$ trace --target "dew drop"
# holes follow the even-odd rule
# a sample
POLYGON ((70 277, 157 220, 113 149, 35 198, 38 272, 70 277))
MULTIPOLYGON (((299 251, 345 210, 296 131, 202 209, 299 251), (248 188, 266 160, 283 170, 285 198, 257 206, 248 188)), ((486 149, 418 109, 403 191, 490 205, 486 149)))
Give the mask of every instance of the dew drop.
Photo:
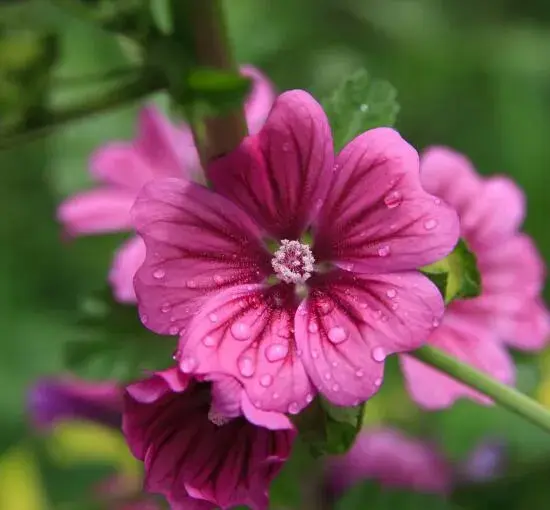
POLYGON ((313 359, 317 359, 319 356, 319 355, 318 351, 317 351, 313 349, 312 351, 311 349, 311 355, 313 359))
POLYGON ((376 387, 380 387, 382 384, 382 378, 377 378, 374 382, 374 383, 376 387))
POLYGON ((389 245, 383 245, 378 248, 377 252, 380 257, 385 257, 389 255, 391 250, 389 245))
POLYGON ((279 399, 280 395, 279 394, 275 392, 272 396, 273 400, 275 400, 279 399))
POLYGON ((210 314, 209 315, 209 320, 213 323, 219 322, 218 321, 218 316, 216 314, 212 313, 210 314))
POLYGON ((424 228, 427 230, 432 230, 438 225, 438 221, 435 219, 429 219, 431 220, 426 220, 424 223, 424 228))
POLYGON ((232 334, 236 340, 244 341, 250 338, 251 334, 250 327, 246 324, 242 322, 237 322, 231 325, 231 331, 232 334))
POLYGON ((436 317, 435 317, 432 322, 433 327, 436 328, 440 325, 440 320, 436 317))
POLYGON ((383 348, 381 347, 375 347, 372 351, 372 357, 375 361, 379 362, 383 362, 386 358, 386 354, 383 348))
POLYGON ((279 361, 283 359, 287 356, 288 352, 288 345, 284 344, 275 343, 268 346, 265 352, 265 355, 268 361, 273 362, 279 361))
POLYGON ((159 279, 159 280, 164 278, 166 273, 165 272, 163 269, 156 269, 152 274, 155 279, 159 279))
POLYGON ((308 331, 313 334, 317 333, 319 329, 317 323, 312 321, 312 322, 309 323, 308 327, 308 331))
POLYGON ((190 357, 184 357, 180 362, 180 367, 182 372, 187 373, 191 373, 195 368, 197 364, 196 360, 194 358, 190 357))
POLYGON ((267 373, 260 378, 260 385, 266 388, 270 386, 273 382, 273 377, 267 373))
POLYGON ((298 403, 294 402, 291 402, 288 407, 288 412, 291 414, 297 414, 299 411, 299 407, 298 403))
POLYGON ((170 327, 168 332, 169 332, 170 335, 178 335, 179 333, 179 328, 177 326, 173 326, 171 327, 170 327))
POLYGON ((197 283, 193 280, 189 280, 187 283, 187 287, 190 288, 195 288, 197 287, 197 283))
POLYGON ((434 202, 436 205, 440 205, 441 203, 441 199, 437 198, 436 199, 435 197, 434 202))
POLYGON ((243 377, 252 377, 255 371, 255 366, 253 360, 247 356, 243 356, 238 361, 238 365, 239 371, 243 377))
POLYGON ((369 109, 369 105, 364 103, 360 105, 360 111, 364 113, 366 113, 369 109))
POLYGON ((147 324, 149 319, 147 314, 140 314, 140 318, 142 323, 145 325, 147 324))
POLYGON ((331 379, 332 377, 331 373, 330 372, 326 372, 324 377, 327 381, 331 379))
POLYGON ((308 393, 305 398, 307 403, 311 403, 312 402, 314 398, 313 394, 309 393, 308 393))
POLYGON ((208 335, 207 336, 203 338, 203 344, 208 347, 214 347, 217 343, 217 341, 215 337, 208 335))
POLYGON ((177 360, 179 358, 180 354, 180 349, 176 349, 173 354, 172 357, 173 360, 177 360))
POLYGON ((285 152, 289 152, 291 150, 291 146, 290 143, 284 143, 282 146, 282 150, 285 152))
POLYGON ((168 313, 172 308, 170 303, 164 303, 161 307, 161 312, 164 313, 168 313))
POLYGON ((338 384, 334 384, 332 387, 332 389, 334 392, 338 392, 340 390, 340 386, 338 384))
POLYGON ((330 364, 332 364, 332 366, 336 368, 337 366, 338 368, 339 363, 336 361, 334 361, 330 364))
POLYGON ((388 289, 386 292, 387 297, 391 299, 395 298, 397 295, 397 290, 392 288, 393 289, 388 289))
POLYGON ((384 198, 384 202, 386 206, 390 209, 393 209, 397 207, 401 204, 403 199, 402 194, 398 191, 392 191, 384 198))
POLYGON ((334 344, 338 344, 343 342, 348 338, 348 334, 346 330, 342 327, 338 326, 335 326, 330 329, 328 333, 328 337, 330 341, 334 344))
POLYGON ((395 311, 395 309, 396 311, 399 307, 398 303, 392 303, 391 305, 391 309, 395 311))
POLYGON ((365 375, 364 374, 363 370, 359 369, 355 372, 356 377, 361 378, 365 375))

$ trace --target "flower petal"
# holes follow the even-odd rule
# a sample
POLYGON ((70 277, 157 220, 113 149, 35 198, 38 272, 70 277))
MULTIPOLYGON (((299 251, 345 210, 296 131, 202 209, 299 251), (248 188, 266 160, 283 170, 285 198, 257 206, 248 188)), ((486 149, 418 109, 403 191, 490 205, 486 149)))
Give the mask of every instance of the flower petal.
POLYGON ((284 93, 277 98, 266 123, 258 134, 247 137, 236 150, 212 163, 206 173, 217 191, 227 196, 242 207, 251 217, 255 218, 268 233, 277 238, 298 239, 315 216, 327 193, 334 159, 332 139, 327 119, 320 105, 307 92, 296 90, 284 93))
POLYGON ((223 197, 201 186, 178 179, 157 179, 144 187, 137 200, 133 210, 135 224, 146 245, 146 260, 136 274, 135 287, 143 323, 157 333, 176 335, 182 330, 210 292, 217 292, 233 284, 258 282, 270 273, 269 254, 261 243, 257 226, 236 206, 223 197))
POLYGON ((145 246, 142 239, 138 237, 133 237, 127 241, 120 247, 115 256, 109 275, 109 281, 114 291, 115 298, 122 303, 134 303, 136 299, 133 280, 135 275, 145 258, 145 246))
MULTIPOLYGON (((467 317, 448 310, 445 316, 443 323, 428 339, 428 343, 477 368, 506 384, 513 384, 515 378, 513 362, 503 346, 497 341, 492 333, 475 327, 467 317)), ((415 402, 427 409, 439 409, 449 407, 458 399, 464 397, 470 398, 482 404, 488 405, 492 403, 490 399, 433 368, 407 355, 401 355, 400 360, 408 390, 415 402)))
POLYGON ((338 261, 342 267, 361 272, 386 272, 415 269, 445 257, 454 247, 458 239, 459 225, 456 213, 436 198, 426 193, 420 185, 418 156, 415 150, 391 128, 377 128, 369 131, 357 137, 338 155, 329 194, 321 210, 316 229, 316 237, 314 249, 316 260, 329 260, 338 261))
POLYGON ((258 70, 252 66, 245 65, 240 68, 241 74, 252 79, 252 89, 245 103, 245 113, 250 134, 255 134, 261 129, 265 122, 271 109, 275 99, 275 93, 272 84, 267 77, 258 70))
POLYGON ((123 231, 131 229, 130 210, 136 196, 131 192, 120 189, 100 188, 78 194, 64 201, 57 210, 57 217, 70 235, 77 235, 123 231))
POLYGON ((376 393, 382 382, 385 356, 393 353, 413 350, 422 344, 443 315, 443 303, 437 288, 424 276, 413 272, 396 275, 359 275, 340 270, 316 277, 309 297, 299 308, 296 314, 295 323, 297 345, 302 352, 302 360, 309 376, 320 392, 335 404, 344 406, 355 405, 366 400, 376 393))
POLYGON ((233 376, 240 381, 253 404, 260 410, 297 413, 313 399, 312 387, 296 350, 293 329, 293 318, 294 310, 292 290, 281 285, 265 288, 259 284, 232 287, 218 293, 204 304, 185 335, 181 337, 179 362, 182 370, 200 373, 222 372, 233 376))

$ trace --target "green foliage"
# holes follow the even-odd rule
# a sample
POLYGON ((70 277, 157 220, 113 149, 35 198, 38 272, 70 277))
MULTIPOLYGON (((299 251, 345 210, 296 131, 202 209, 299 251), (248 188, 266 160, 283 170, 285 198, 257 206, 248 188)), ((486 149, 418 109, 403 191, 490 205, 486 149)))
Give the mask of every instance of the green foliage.
POLYGON ((385 126, 393 126, 399 111, 399 106, 396 100, 397 93, 394 87, 386 81, 372 79, 366 71, 361 70, 346 78, 322 104, 331 124, 335 149, 339 150, 356 136, 370 129, 385 126))
POLYGON ((442 496, 437 495, 423 494, 409 490, 390 489, 385 489, 375 482, 360 484, 350 489, 340 500, 336 506, 336 510, 357 510, 365 508, 371 510, 458 510, 458 507, 453 506, 450 502, 445 500, 442 496))
POLYGON ((313 455, 317 457, 328 454, 341 454, 346 452, 352 445, 360 429, 363 417, 363 405, 352 407, 342 407, 336 406, 319 396, 303 411, 296 418, 296 423, 303 441, 307 444, 313 455))
POLYGON ((83 304, 82 315, 78 323, 80 338, 67 344, 66 359, 67 367, 82 378, 102 380, 110 379, 125 383, 142 377, 146 371, 161 370, 170 366, 175 348, 174 338, 162 338, 146 330, 141 324, 135 306, 122 305, 113 300, 110 289, 100 295, 89 298, 83 304))
POLYGON ((444 297, 446 304, 456 299, 467 299, 476 297, 480 295, 482 288, 481 278, 474 253, 470 251, 465 241, 461 239, 458 243, 453 251, 445 258, 433 264, 424 267, 420 270, 432 280, 444 297))

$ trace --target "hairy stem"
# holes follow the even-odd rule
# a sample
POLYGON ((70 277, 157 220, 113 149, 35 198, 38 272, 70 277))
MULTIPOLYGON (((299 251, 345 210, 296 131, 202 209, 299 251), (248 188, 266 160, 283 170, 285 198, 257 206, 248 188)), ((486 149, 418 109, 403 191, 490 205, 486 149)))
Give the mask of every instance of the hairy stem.
MULTIPOLYGON (((237 66, 233 59, 227 33, 223 11, 222 0, 202 0, 198 2, 192 2, 188 9, 193 34, 196 62, 201 66, 232 71, 237 71, 237 66)), ((201 162, 205 168, 209 161, 231 151, 237 147, 247 132, 243 106, 219 116, 205 118, 201 130, 199 126, 193 126, 193 133, 201 158, 201 162)))
POLYGON ((497 403, 545 430, 550 431, 550 412, 534 400, 513 388, 503 384, 470 366, 457 360, 438 349, 428 346, 424 346, 410 354, 421 361, 447 374, 453 378, 473 388, 494 400, 497 403))

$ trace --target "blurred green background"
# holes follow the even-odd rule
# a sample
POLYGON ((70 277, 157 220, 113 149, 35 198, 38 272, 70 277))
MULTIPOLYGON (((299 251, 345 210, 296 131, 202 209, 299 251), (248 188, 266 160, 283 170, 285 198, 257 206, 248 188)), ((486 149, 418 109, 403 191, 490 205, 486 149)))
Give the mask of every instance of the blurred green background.
MULTIPOLYGON (((344 76, 363 66, 375 77, 387 79, 396 87, 401 108, 396 127, 419 149, 432 144, 446 144, 468 155, 482 173, 508 173, 524 188, 528 197, 528 215, 525 228, 536 240, 546 260, 550 260, 550 235, 548 231, 550 171, 550 3, 538 0, 226 0, 231 37, 238 61, 260 67, 280 89, 305 88, 320 98, 331 91, 344 76)), ((82 296, 104 284, 113 251, 122 236, 94 237, 65 241, 55 218, 56 205, 66 196, 91 184, 86 165, 91 151, 110 140, 132 138, 138 106, 121 108, 65 127, 31 143, 0 152, 0 509, 21 510, 55 509, 68 498, 58 480, 55 491, 49 486, 39 490, 42 480, 64 477, 65 485, 80 486, 87 478, 81 473, 80 481, 68 477, 75 472, 60 461, 43 462, 44 453, 30 433, 24 410, 26 388, 39 375, 61 373, 63 345, 76 335, 74 320, 82 296)), ((369 422, 395 422, 412 431, 436 439, 453 459, 463 458, 481 439, 504 438, 513 479, 475 496, 483 508, 548 508, 550 496, 550 437, 502 410, 481 408, 465 401, 444 413, 420 413, 404 394, 395 366, 379 395, 368 406, 369 422)), ((75 87, 62 78, 83 76, 128 65, 128 55, 111 35, 62 11, 46 0, 14 3, 32 5, 8 18, 0 15, 0 38, 13 21, 30 22, 34 32, 54 32, 60 37, 52 87, 29 79, 25 83, 36 97, 56 102, 81 97, 97 90, 93 83, 75 87)), ((550 407, 550 352, 540 356, 517 356, 520 387, 550 407)), ((10 114, 7 105, 13 92, 2 80, 2 70, 47 47, 43 40, 38 47, 0 44, 0 120, 10 114)), ((94 450, 102 440, 94 432, 74 442, 94 450)), ((120 444, 106 452, 103 460, 121 459, 120 444)), ((81 449, 72 457, 83 463, 89 456, 81 449)), ((97 454, 89 462, 97 467, 97 454)))

